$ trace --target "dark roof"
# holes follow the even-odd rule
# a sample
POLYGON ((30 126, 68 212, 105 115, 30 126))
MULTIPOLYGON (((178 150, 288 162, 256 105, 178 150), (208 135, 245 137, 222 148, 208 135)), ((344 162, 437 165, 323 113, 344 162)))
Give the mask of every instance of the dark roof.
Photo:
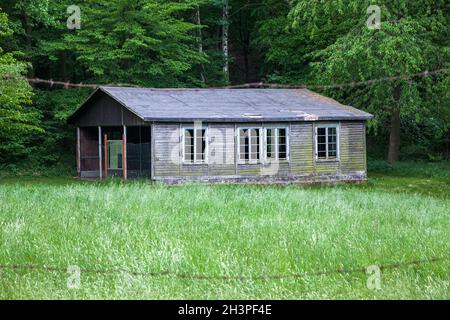
POLYGON ((192 121, 225 122, 284 121, 348 120, 365 120, 370 119, 372 115, 352 107, 341 104, 336 101, 306 89, 155 89, 120 87, 100 87, 99 90, 107 94, 133 113, 146 121, 157 121, 188 122, 192 121))

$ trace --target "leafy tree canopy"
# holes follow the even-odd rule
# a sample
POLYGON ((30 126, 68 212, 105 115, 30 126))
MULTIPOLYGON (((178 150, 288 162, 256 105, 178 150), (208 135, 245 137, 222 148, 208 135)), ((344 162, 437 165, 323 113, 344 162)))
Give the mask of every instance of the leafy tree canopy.
POLYGON ((6 52, 2 49, 1 44, 8 39, 13 34, 6 14, 0 11, 0 108, 0 135, 1 139, 0 148, 0 162, 6 162, 19 156, 23 155, 29 134, 41 131, 41 129, 35 125, 35 113, 27 111, 26 105, 31 102, 32 90, 28 82, 20 79, 26 72, 28 67, 27 63, 17 61, 16 57, 20 55, 20 52, 6 52))

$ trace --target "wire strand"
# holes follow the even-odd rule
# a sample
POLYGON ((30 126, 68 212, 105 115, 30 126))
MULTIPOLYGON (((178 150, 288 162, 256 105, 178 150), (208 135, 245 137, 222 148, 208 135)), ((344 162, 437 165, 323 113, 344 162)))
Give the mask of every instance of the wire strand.
MULTIPOLYGON (((328 271, 323 271, 296 273, 281 275, 258 275, 254 276, 240 275, 235 276, 221 275, 211 275, 197 274, 177 273, 168 271, 152 272, 141 272, 131 271, 125 268, 103 269, 96 269, 80 268, 80 272, 84 273, 103 274, 111 274, 126 273, 133 276, 156 277, 169 277, 181 279, 202 280, 246 281, 267 280, 295 279, 311 276, 319 276, 335 274, 366 273, 366 268, 360 267, 361 268, 343 269, 339 269, 328 271)), ((0 265, 0 270, 30 271, 41 272, 68 272, 66 268, 32 265, 22 265, 12 264, 10 265, 0 265)), ((424 260, 416 260, 404 262, 399 262, 382 265, 377 265, 381 270, 396 269, 404 267, 421 265, 436 262, 449 261, 450 257, 434 257, 424 260)))
MULTIPOLYGON (((262 82, 247 83, 243 84, 218 87, 210 87, 213 89, 234 89, 257 88, 269 88, 292 89, 342 89, 348 87, 354 87, 366 85, 372 85, 384 81, 388 82, 400 80, 407 80, 412 78, 432 76, 433 75, 447 73, 450 69, 448 68, 442 68, 429 71, 427 70, 418 73, 396 76, 390 76, 381 78, 362 81, 356 81, 344 83, 321 85, 307 84, 281 84, 262 82)), ((96 89, 101 86, 122 87, 145 88, 141 86, 130 84, 96 84, 74 83, 67 81, 57 81, 38 78, 31 78, 9 75, 8 74, 0 76, 1 79, 10 80, 24 80, 34 84, 46 84, 51 87, 56 86, 61 86, 66 89, 71 88, 87 88, 96 89)))

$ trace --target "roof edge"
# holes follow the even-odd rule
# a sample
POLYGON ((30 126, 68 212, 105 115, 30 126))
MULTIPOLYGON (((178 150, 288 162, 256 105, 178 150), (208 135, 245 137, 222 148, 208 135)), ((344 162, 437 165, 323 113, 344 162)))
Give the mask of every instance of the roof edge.
POLYGON ((311 122, 334 121, 367 121, 373 118, 372 114, 370 117, 366 116, 337 117, 318 117, 317 119, 313 119, 304 117, 294 117, 286 118, 288 117, 268 118, 153 118, 147 117, 143 120, 146 122, 163 122, 167 123, 174 122, 178 123, 193 122, 200 121, 210 123, 252 123, 275 122, 311 122))

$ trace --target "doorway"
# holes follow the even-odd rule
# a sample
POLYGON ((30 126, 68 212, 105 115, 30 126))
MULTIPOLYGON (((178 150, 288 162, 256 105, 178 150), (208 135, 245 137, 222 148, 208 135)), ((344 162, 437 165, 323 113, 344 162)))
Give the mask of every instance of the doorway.
POLYGON ((108 155, 108 169, 111 173, 112 170, 122 170, 123 166, 123 141, 121 140, 108 140, 108 149, 107 147, 108 155))
POLYGON ((124 132, 123 127, 102 127, 103 131, 102 151, 103 161, 103 169, 104 177, 124 177, 124 165, 123 134, 124 132))

